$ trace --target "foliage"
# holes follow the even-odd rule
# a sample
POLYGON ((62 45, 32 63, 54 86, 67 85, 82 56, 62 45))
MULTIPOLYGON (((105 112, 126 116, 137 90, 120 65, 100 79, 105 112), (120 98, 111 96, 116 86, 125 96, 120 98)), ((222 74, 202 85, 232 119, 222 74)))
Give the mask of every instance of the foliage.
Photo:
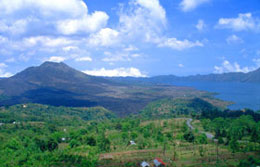
MULTIPOLYGON (((105 114, 108 110, 96 108, 77 108, 55 107, 33 104, 28 104, 26 108, 18 105, 0 109, 0 120, 5 123, 0 126, 0 166, 7 167, 12 166, 31 167, 38 166, 36 167, 81 166, 92 167, 97 166, 99 159, 99 154, 125 151, 151 149, 172 151, 174 161, 183 155, 175 149, 184 145, 197 145, 197 151, 201 157, 207 156, 207 145, 214 145, 208 141, 206 135, 198 132, 190 130, 186 123, 187 118, 179 118, 175 119, 169 118, 165 119, 147 120, 146 118, 138 117, 115 118, 105 114), (137 145, 129 146, 128 144, 130 140, 134 140, 137 145), (89 114, 86 120, 84 114, 89 114), (14 116, 12 121, 11 114, 14 116), (89 112, 93 112, 92 116, 89 112)), ((225 145, 220 146, 235 152, 240 151, 254 151, 259 150, 260 135, 260 124, 251 116, 244 115, 236 118, 231 118, 227 117, 210 119, 206 118, 201 119, 200 121, 206 131, 211 131, 220 142, 222 138, 225 145), (241 145, 240 140, 247 141, 246 147, 241 145)), ((186 103, 191 107, 198 109, 199 100, 195 100, 195 104, 186 103)), ((251 162, 253 160, 245 160, 241 165, 251 162)), ((125 165, 134 165, 131 162, 125 165)), ((207 107, 202 107, 201 109, 205 108, 210 109, 207 107)))
POLYGON ((191 115, 195 117, 202 113, 213 110, 217 110, 218 109, 208 102, 200 98, 186 98, 182 99, 165 99, 159 100, 149 104, 143 109, 141 113, 142 117, 151 119, 165 118, 170 117, 174 117, 182 115, 191 115))
POLYGON ((186 141, 190 142, 194 142, 195 141, 195 137, 192 131, 189 130, 185 132, 183 136, 186 141))
POLYGON ((243 160, 241 160, 238 166, 239 167, 256 167, 260 165, 260 160, 258 159, 253 158, 255 157, 249 156, 247 159, 243 160))
POLYGON ((61 125, 73 125, 82 123, 83 121, 96 120, 102 120, 115 118, 115 115, 111 112, 101 107, 85 108, 60 107, 49 106, 45 105, 37 104, 25 104, 23 105, 16 105, 9 107, 0 109, 0 122, 5 123, 10 123, 17 122, 15 123, 24 122, 48 122, 50 126, 54 126, 58 124, 61 125))

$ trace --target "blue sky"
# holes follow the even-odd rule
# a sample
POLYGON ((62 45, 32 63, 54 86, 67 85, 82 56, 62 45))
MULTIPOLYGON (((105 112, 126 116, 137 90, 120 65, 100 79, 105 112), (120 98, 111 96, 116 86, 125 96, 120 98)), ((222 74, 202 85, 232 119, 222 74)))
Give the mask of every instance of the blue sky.
POLYGON ((181 76, 186 75, 215 73, 234 72, 248 72, 260 67, 260 0, 254 0, 240 1, 236 0, 108 0, 31 0, 0 0, 0 77, 7 77, 13 75, 27 67, 39 65, 45 61, 64 62, 69 65, 88 74, 108 76, 150 76, 172 74, 181 76))

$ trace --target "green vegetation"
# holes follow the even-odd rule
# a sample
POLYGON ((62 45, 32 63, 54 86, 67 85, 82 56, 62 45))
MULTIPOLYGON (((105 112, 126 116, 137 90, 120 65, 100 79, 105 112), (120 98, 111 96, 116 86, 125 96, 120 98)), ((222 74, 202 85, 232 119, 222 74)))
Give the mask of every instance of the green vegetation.
POLYGON ((4 123, 23 122, 44 122, 53 123, 57 125, 73 125, 83 123, 83 121, 96 120, 105 120, 115 118, 116 116, 111 112, 102 107, 83 108, 61 107, 55 107, 46 105, 36 104, 27 104, 25 105, 16 105, 9 107, 3 107, 0 112, 0 122, 4 123))
POLYGON ((169 166, 239 166, 243 167, 248 166, 255 166, 259 165, 260 135, 260 122, 257 121, 257 115, 247 114, 229 117, 227 113, 224 117, 209 117, 204 113, 213 112, 230 113, 214 106, 210 103, 204 100, 196 98, 197 99, 165 99, 151 103, 139 114, 123 118, 117 118, 109 111, 100 107, 86 108, 55 107, 44 105, 34 104, 18 105, 0 108, 0 166, 7 167, 49 167, 92 167, 139 166, 140 162, 145 161, 150 162, 157 157, 162 159, 169 166), (192 125, 195 128, 191 130, 187 123, 188 118, 193 118, 192 125), (214 135, 216 139, 215 142, 207 137, 205 131, 214 135))

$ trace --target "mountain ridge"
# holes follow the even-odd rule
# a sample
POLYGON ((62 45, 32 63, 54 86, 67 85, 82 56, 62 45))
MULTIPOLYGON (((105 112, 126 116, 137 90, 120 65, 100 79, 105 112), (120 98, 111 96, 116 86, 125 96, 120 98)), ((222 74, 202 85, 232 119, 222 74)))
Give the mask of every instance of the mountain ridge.
POLYGON ((103 77, 90 76, 63 63, 46 62, 38 66, 27 68, 24 70, 11 77, 2 79, 0 81, 0 106, 27 103, 36 103, 57 106, 82 107, 88 107, 101 106, 116 113, 117 115, 122 116, 138 112, 150 102, 163 98, 179 98, 184 96, 199 97, 207 98, 211 100, 211 94, 206 92, 196 90, 191 88, 183 87, 178 87, 167 85, 142 85, 116 82, 103 77))
POLYGON ((145 84, 149 83, 164 84, 171 84, 171 86, 174 82, 181 81, 189 81, 193 82, 197 81, 216 82, 231 82, 252 83, 260 83, 260 68, 259 68, 255 70, 247 73, 239 72, 234 72, 219 74, 212 74, 202 75, 200 74, 188 76, 178 76, 170 74, 171 75, 161 75, 150 77, 145 78, 125 77, 105 77, 111 80, 120 82, 125 83, 129 82, 134 83, 140 83, 145 84))

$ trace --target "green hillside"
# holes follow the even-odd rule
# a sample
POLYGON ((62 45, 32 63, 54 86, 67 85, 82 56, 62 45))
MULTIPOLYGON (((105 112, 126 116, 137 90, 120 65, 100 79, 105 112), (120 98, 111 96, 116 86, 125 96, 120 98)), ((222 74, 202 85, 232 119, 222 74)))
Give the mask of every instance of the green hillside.
POLYGON ((183 99, 165 99, 151 103, 139 114, 123 118, 117 118, 109 111, 101 107, 87 108, 55 107, 46 105, 34 104, 16 105, 8 107, 2 107, 0 111, 0 167, 99 167, 134 167, 139 166, 142 161, 146 161, 152 165, 154 158, 160 158, 166 163, 168 167, 177 167, 190 166, 197 167, 213 165, 224 167, 231 166, 248 167, 248 164, 253 165, 259 165, 260 135, 259 114, 255 113, 250 115, 251 111, 224 111, 203 99, 195 98, 187 98, 183 99), (136 144, 130 144, 132 140, 136 144))
POLYGON ((217 110, 218 108, 214 106, 210 103, 205 100, 198 98, 190 98, 174 99, 170 99, 166 98, 168 99, 164 99, 153 102, 148 105, 142 110, 141 115, 146 118, 154 118, 152 119, 160 118, 164 118, 175 117, 183 115, 200 115, 202 112, 207 111, 217 110))
POLYGON ((45 105, 37 104, 25 104, 21 105, 16 105, 8 107, 2 107, 0 110, 0 122, 4 123, 23 122, 43 122, 54 123, 57 125, 61 125, 78 124, 83 122, 84 121, 94 120, 97 121, 102 120, 106 120, 117 117, 112 113, 112 112, 102 107, 83 108, 69 107, 57 107, 45 105))

